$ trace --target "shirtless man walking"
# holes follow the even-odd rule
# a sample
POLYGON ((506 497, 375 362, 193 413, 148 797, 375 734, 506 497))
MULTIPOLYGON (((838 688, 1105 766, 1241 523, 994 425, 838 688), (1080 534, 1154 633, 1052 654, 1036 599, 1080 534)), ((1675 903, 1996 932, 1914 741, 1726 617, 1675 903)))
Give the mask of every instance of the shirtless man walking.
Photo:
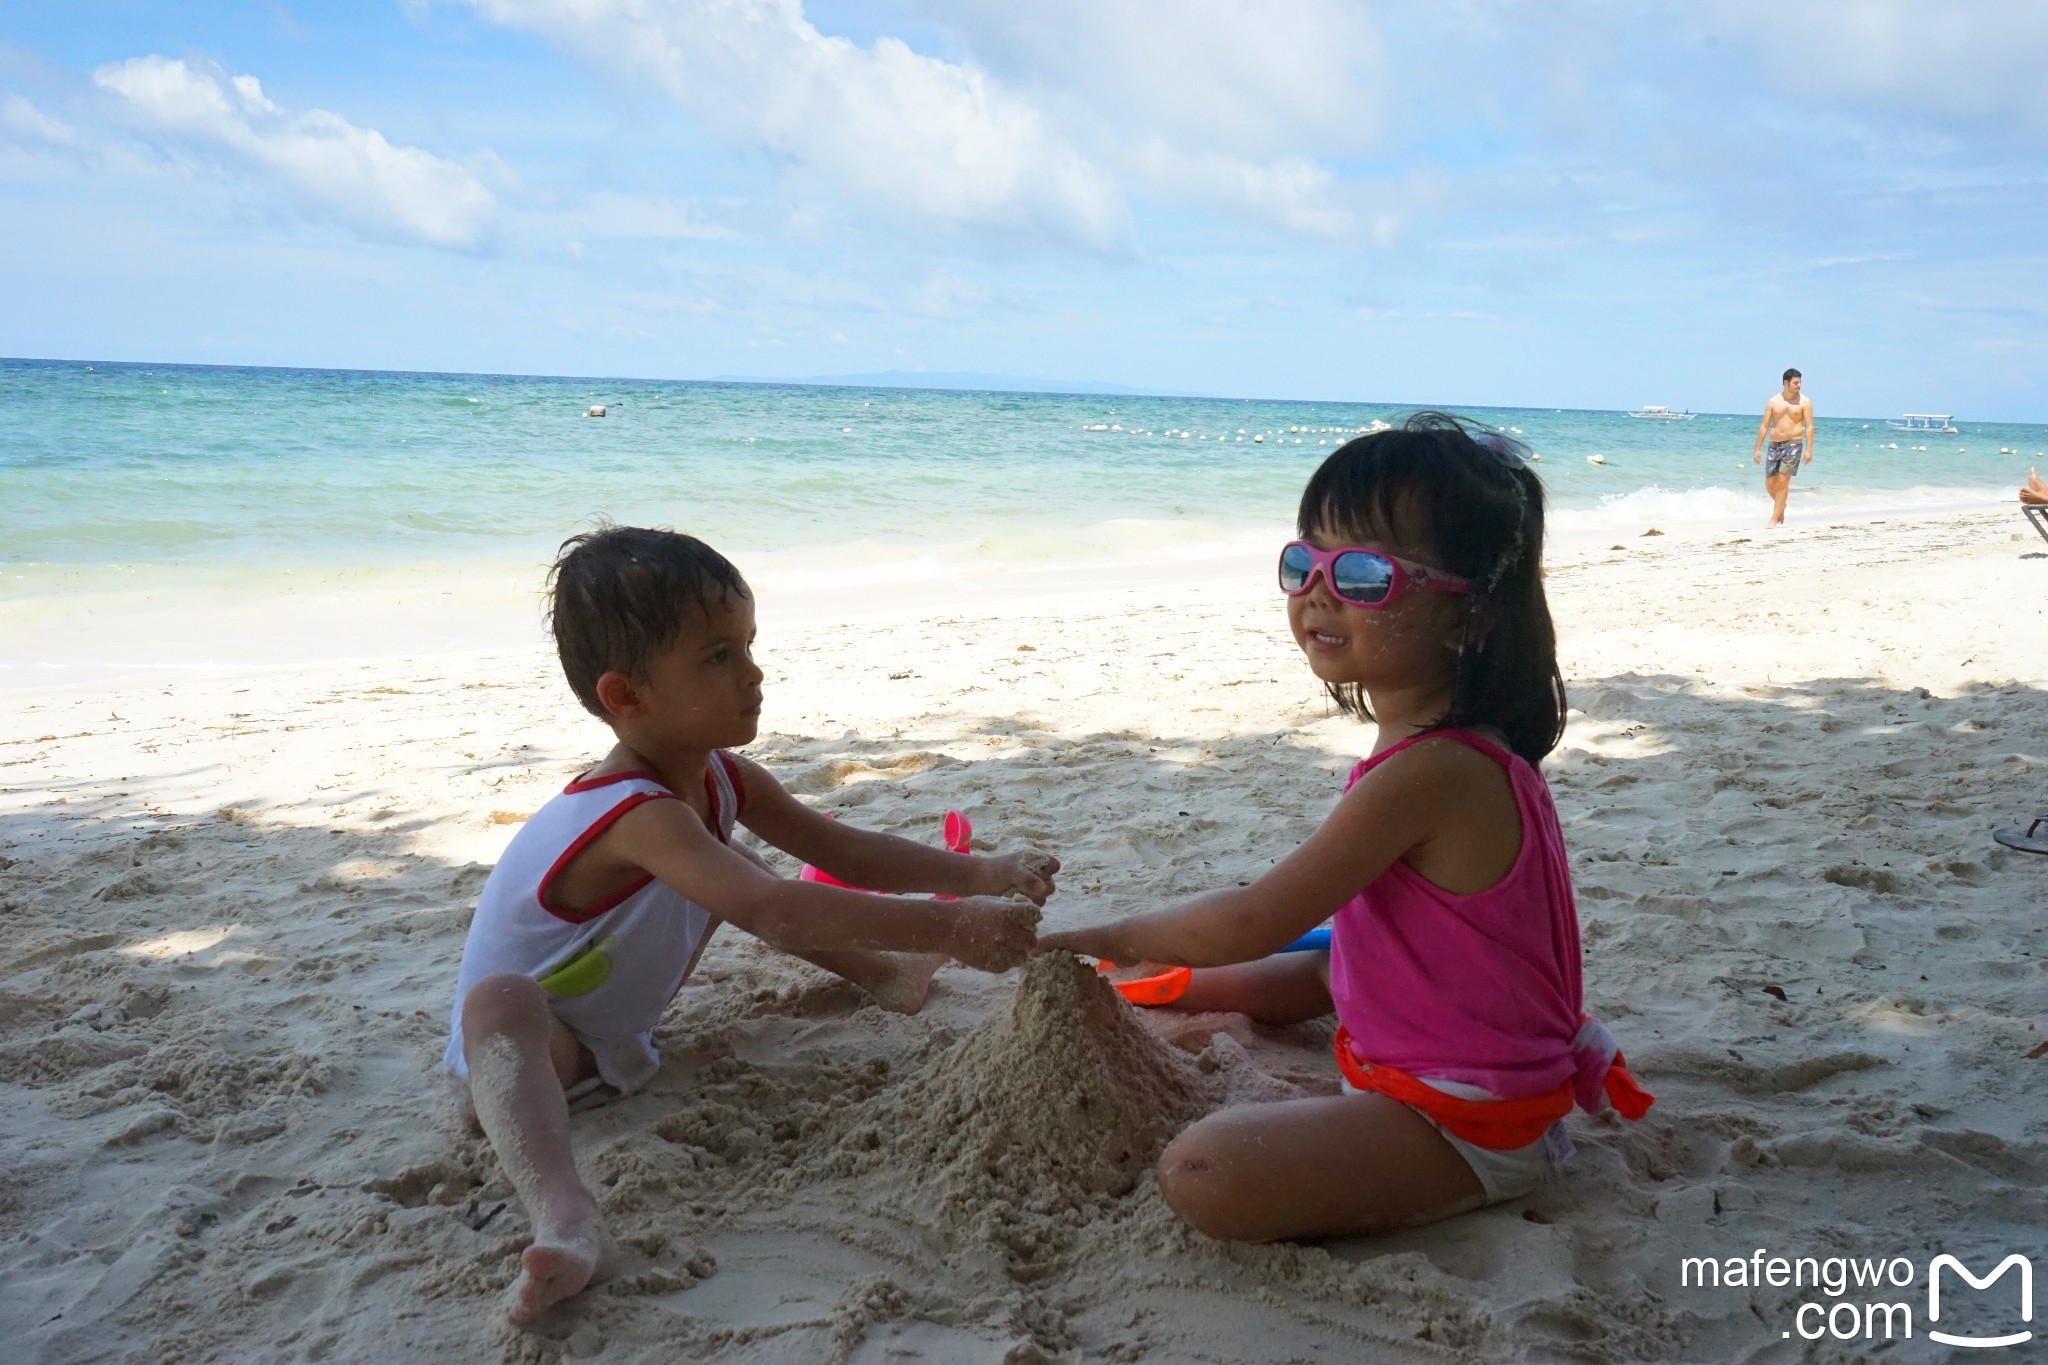
POLYGON ((1765 484, 1775 503, 1768 527, 1777 527, 1783 523, 1791 480, 1802 462, 1811 463, 1813 456, 1814 419, 1812 403, 1801 394, 1802 376, 1796 368, 1788 368, 1782 376, 1782 391, 1768 400, 1756 437, 1755 463, 1765 463, 1765 484), (1768 464, 1763 451, 1767 435, 1770 443, 1768 464))

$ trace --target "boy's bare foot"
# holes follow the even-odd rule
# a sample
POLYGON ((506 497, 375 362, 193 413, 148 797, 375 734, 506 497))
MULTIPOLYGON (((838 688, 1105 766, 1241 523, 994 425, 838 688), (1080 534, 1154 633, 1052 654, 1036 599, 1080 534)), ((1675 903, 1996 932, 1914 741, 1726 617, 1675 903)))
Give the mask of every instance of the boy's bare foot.
POLYGON ((862 949, 838 949, 797 952, 793 954, 859 987, 879 1008, 905 1015, 915 1015, 926 1003, 935 971, 951 959, 943 954, 922 954, 862 949))
POLYGON ((591 1280, 601 1260, 602 1242, 596 1210, 593 1206, 586 1214, 540 1231, 533 1244, 522 1253, 521 1272, 506 1294, 507 1319, 513 1326, 524 1327, 553 1305, 580 1292, 591 1280))
POLYGON ((877 1005, 886 1010, 905 1015, 915 1015, 926 1004, 935 972, 950 959, 944 954, 877 953, 886 965, 877 967, 872 978, 859 982, 877 1005))

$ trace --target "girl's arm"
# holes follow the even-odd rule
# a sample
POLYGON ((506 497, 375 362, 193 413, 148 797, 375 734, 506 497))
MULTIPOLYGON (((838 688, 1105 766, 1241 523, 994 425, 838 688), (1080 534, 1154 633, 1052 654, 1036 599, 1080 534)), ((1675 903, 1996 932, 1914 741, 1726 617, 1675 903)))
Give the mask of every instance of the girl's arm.
POLYGON ((795 799, 759 764, 734 754, 747 793, 740 822, 765 841, 847 883, 886 892, 929 892, 961 896, 1022 894, 1040 905, 1053 893, 1058 860, 1046 854, 1029 851, 996 857, 964 856, 937 847, 832 820, 795 799))
POLYGON ((1183 903, 1106 925, 1039 936, 1039 950, 1062 949, 1123 963, 1149 962, 1197 967, 1223 966, 1271 955, 1323 921, 1399 859, 1427 841, 1456 810, 1473 771, 1465 760, 1468 755, 1493 768, 1491 761, 1454 742, 1419 744, 1385 761, 1353 786, 1313 835, 1251 885, 1212 892, 1183 903))
POLYGON ((1025 900, 978 897, 947 903, 883 896, 782 878, 719 841, 684 802, 655 799, 629 809, 577 858, 598 860, 599 869, 628 876, 634 868, 651 875, 717 917, 776 946, 793 950, 852 948, 944 953, 968 966, 1000 973, 1021 962, 1032 949, 1039 910, 1025 900))

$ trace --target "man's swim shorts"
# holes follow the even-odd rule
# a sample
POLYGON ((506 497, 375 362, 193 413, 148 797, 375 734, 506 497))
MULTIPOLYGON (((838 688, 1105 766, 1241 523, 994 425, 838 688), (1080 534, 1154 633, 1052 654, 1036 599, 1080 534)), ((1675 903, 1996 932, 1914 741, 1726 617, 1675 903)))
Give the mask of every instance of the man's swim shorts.
POLYGON ((1769 446, 1765 464, 1766 477, 1770 478, 1782 473, 1788 476, 1797 475, 1806 443, 1803 438, 1785 442, 1772 442, 1769 446))

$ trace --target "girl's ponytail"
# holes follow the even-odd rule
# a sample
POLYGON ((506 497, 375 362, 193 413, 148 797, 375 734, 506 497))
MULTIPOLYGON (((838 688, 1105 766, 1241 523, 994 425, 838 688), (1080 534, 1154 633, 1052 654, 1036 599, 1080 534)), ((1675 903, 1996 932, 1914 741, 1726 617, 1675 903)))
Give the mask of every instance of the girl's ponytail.
POLYGON ((1479 581, 1460 645, 1451 703, 1439 723, 1447 728, 1487 724, 1505 734, 1511 749, 1533 763, 1541 761, 1561 740, 1568 703, 1557 659, 1555 631, 1542 581, 1543 490, 1538 476, 1515 456, 1519 466, 1509 469, 1520 513, 1492 571, 1479 581))

